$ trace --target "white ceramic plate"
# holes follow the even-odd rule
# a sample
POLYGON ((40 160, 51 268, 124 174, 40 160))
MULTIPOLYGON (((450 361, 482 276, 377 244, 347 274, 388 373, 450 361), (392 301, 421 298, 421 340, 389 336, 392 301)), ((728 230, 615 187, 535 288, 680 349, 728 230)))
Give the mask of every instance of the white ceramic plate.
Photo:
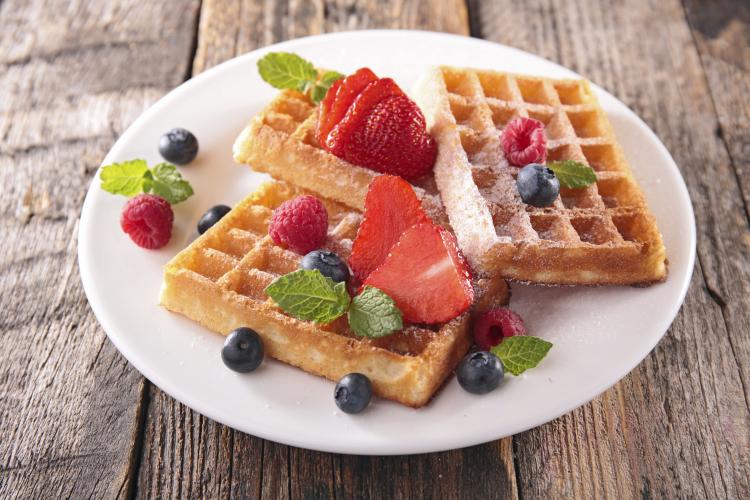
POLYGON ((120 229, 118 221, 125 199, 100 191, 98 178, 93 181, 84 203, 79 234, 80 272, 91 306, 113 343, 138 370, 167 393, 204 415, 245 432, 287 444, 324 451, 363 454, 399 454, 429 452, 468 446, 511 435, 547 422, 589 401, 622 378, 649 353, 673 321, 686 293, 694 263, 695 234, 693 213, 684 181, 665 147, 643 122, 623 104, 603 90, 595 88, 663 231, 670 264, 668 281, 646 289, 625 287, 552 289, 513 285, 512 306, 525 318, 530 334, 543 337, 556 344, 541 365, 519 377, 508 376, 497 391, 485 396, 468 395, 452 378, 429 406, 417 411, 388 401, 376 400, 365 413, 351 417, 337 410, 332 397, 334 384, 269 359, 254 374, 240 375, 225 368, 219 356, 224 338, 157 306, 163 265, 186 244, 202 212, 216 203, 234 204, 266 178, 232 162, 231 143, 249 119, 277 93, 260 79, 255 62, 269 51, 294 51, 318 65, 348 73, 366 64, 380 75, 393 77, 407 90, 429 65, 443 64, 494 69, 555 77, 576 77, 575 73, 528 53, 481 40, 434 33, 399 31, 371 31, 333 34, 290 41, 246 54, 208 71, 175 89, 138 118, 113 147, 103 163, 144 157, 151 164, 160 161, 156 147, 161 134, 176 125, 190 129, 199 139, 201 150, 196 161, 181 170, 195 188, 196 195, 175 207, 175 232, 169 246, 157 251, 140 250, 120 229))

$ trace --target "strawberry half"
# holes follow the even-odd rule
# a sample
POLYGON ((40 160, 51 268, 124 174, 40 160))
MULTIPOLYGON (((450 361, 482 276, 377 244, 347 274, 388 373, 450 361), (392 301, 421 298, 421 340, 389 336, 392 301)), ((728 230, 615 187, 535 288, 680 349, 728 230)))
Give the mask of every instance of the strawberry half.
POLYGON ((369 186, 365 201, 364 217, 355 238, 349 260, 349 264, 358 280, 363 281, 385 260, 390 250, 398 241, 401 235, 410 227, 422 222, 430 222, 429 218, 424 212, 420 202, 409 183, 397 176, 381 175, 372 180, 369 186))
POLYGON ((369 69, 363 68, 348 77, 339 85, 333 84, 322 103, 318 127, 318 140, 324 149, 348 162, 380 172, 398 175, 410 180, 417 179, 432 170, 437 154, 437 146, 433 138, 427 133, 425 118, 415 103, 407 97, 397 84, 390 78, 377 79, 369 69))
POLYGON ((467 310, 473 301, 474 295, 469 268, 458 249, 455 238, 450 232, 431 223, 421 223, 405 231, 382 264, 364 281, 364 285, 370 285, 383 291, 391 297, 402 312, 404 321, 412 323, 425 323, 430 324, 447 322, 467 310))
MULTIPOLYGON (((379 102, 388 97, 399 95, 403 95, 403 92, 391 78, 383 78, 368 83, 359 93, 347 107, 346 112, 336 123, 326 137, 324 144, 331 153, 339 155, 346 143, 342 138, 349 135, 358 128, 369 115, 371 111, 379 102)), ((347 99, 348 95, 342 95, 342 99, 347 99)))
POLYGON ((324 144, 327 137, 331 130, 344 116, 355 99, 367 85, 377 80, 377 76, 368 68, 362 68, 343 79, 337 80, 330 87, 321 103, 320 115, 318 124, 317 137, 320 144, 324 144))

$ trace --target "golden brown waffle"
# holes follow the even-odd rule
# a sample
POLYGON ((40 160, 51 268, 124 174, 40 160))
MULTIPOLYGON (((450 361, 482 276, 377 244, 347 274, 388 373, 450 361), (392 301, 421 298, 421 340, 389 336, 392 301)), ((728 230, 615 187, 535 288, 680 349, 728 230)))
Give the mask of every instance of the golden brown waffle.
MULTIPOLYGON (((354 165, 331 154, 321 148, 316 139, 318 108, 304 94, 290 90, 284 90, 265 108, 257 114, 236 139, 233 150, 236 161, 250 166, 253 170, 270 174, 274 178, 285 181, 361 211, 364 207, 364 201, 370 181, 379 173, 372 170, 354 165)), ((432 176, 427 176, 413 187, 426 211, 436 222, 447 226, 447 220, 432 176)))
MULTIPOLYGON (((235 328, 246 326, 255 329, 262 338, 267 355, 334 381, 351 372, 364 373, 371 379, 375 394, 416 408, 426 404, 471 345, 468 312, 446 324, 433 327, 409 325, 403 331, 375 340, 353 336, 344 317, 326 325, 297 320, 284 314, 263 291, 277 276, 297 270, 302 256, 274 245, 267 233, 269 220, 274 208, 304 191, 285 182, 266 183, 239 204, 208 231, 166 264, 160 302, 167 309, 182 314, 214 331, 225 335, 235 328)), ((340 203, 322 199, 329 215, 329 231, 326 247, 347 259, 362 215, 340 203)), ((507 303, 508 289, 503 279, 477 281, 474 311, 507 303)))
POLYGON ((551 284, 649 284, 666 278, 666 254, 659 231, 615 137, 610 123, 586 80, 556 80, 488 71, 443 67, 430 70, 417 87, 415 97, 439 146, 435 178, 445 208, 462 250, 478 273, 529 282, 551 284), (535 118, 545 124, 549 160, 575 160, 589 165, 597 172, 598 182, 584 189, 563 189, 552 207, 536 208, 522 203, 515 184, 517 168, 509 166, 504 157, 500 135, 507 123, 519 116, 535 118))

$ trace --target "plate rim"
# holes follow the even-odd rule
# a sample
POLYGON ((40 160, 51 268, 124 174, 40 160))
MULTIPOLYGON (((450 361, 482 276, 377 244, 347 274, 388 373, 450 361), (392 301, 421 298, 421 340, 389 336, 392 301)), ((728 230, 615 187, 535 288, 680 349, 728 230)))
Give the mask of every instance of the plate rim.
MULTIPOLYGON (((101 296, 97 293, 93 271, 88 263, 90 246, 82 243, 90 240, 89 232, 91 212, 94 208, 91 193, 97 189, 99 168, 109 163, 144 123, 184 92, 233 68, 268 52, 307 45, 335 38, 395 36, 437 38, 444 40, 469 40, 480 45, 497 46, 526 58, 537 59, 569 74, 574 78, 586 78, 571 70, 535 54, 495 42, 455 34, 430 31, 378 29, 347 31, 300 37, 256 49, 223 62, 184 82, 171 90, 151 105, 132 122, 111 147, 92 179, 83 202, 78 230, 78 264, 84 291, 93 312, 109 339, 126 359, 148 380, 172 397, 201 414, 236 430, 283 444, 326 452, 365 455, 396 455, 435 452, 472 446, 520 433, 556 419, 586 404, 619 382, 645 359, 665 335, 682 307, 694 275, 697 236, 696 224, 692 202, 684 177, 666 146, 643 120, 618 98, 592 82, 595 92, 609 95, 625 108, 629 115, 671 162, 668 167, 674 170, 679 180, 679 194, 687 200, 689 232, 684 239, 688 248, 687 271, 680 284, 679 299, 673 309, 658 326, 658 330, 663 330, 633 362, 611 382, 600 383, 589 398, 565 405, 558 411, 527 422, 522 427, 494 437, 469 440, 457 438, 445 439, 437 446, 408 442, 395 449, 388 443, 366 449, 339 442, 327 443, 282 436, 260 429, 245 431, 229 419, 191 401, 189 393, 170 383, 147 363, 141 361, 136 351, 128 347, 114 322, 110 320, 101 296)), ((675 279, 671 272, 668 278, 675 279)))

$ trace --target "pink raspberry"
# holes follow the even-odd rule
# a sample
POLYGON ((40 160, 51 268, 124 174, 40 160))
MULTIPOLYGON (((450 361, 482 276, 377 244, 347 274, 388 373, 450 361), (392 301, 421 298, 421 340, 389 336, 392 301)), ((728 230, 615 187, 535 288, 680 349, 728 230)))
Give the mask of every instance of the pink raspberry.
POLYGON ((500 344, 505 337, 509 337, 517 335, 526 335, 526 329, 522 318, 516 313, 508 308, 495 308, 484 313, 474 321, 473 331, 475 343, 483 350, 489 350, 494 346, 500 344))
POLYGON ((171 238, 173 219, 173 212, 169 203, 161 197, 149 194, 141 194, 129 200, 124 207, 121 215, 120 224, 123 231, 129 235, 132 241, 142 248, 151 249, 157 249, 166 245, 171 238))
POLYGON ((507 124, 502 133, 501 137, 503 150, 508 161, 512 165, 520 167, 533 163, 544 163, 547 155, 546 142, 544 131, 545 125, 541 122, 532 118, 518 117, 507 124))
POLYGON ((269 226, 269 234, 275 244, 288 248, 302 255, 306 254, 323 246, 326 240, 328 225, 328 214, 322 202, 314 196, 305 195, 286 201, 274 210, 269 226))

